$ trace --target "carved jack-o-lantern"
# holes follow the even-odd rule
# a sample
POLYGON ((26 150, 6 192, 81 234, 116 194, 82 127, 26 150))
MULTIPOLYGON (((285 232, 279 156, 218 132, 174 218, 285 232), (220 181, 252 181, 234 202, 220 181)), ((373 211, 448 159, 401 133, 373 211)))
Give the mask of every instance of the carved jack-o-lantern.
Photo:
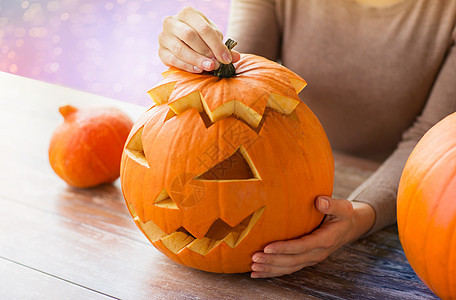
POLYGON ((228 273, 249 271, 251 262, 251 255, 273 241, 295 238, 311 232, 324 218, 314 207, 315 196, 332 194, 334 168, 331 150, 325 134, 317 118, 296 95, 306 84, 304 80, 283 66, 258 56, 243 54, 239 62, 235 63, 236 75, 230 78, 220 78, 211 74, 193 74, 173 68, 164 73, 165 79, 148 93, 156 104, 143 114, 134 126, 127 141, 122 158, 121 175, 122 188, 129 210, 138 226, 156 248, 175 261, 188 266, 207 271, 228 273))

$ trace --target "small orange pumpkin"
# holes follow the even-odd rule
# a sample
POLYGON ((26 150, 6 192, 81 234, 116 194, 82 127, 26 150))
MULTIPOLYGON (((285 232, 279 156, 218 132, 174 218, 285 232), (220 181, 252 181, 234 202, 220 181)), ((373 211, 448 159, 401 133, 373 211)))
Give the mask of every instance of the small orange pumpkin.
POLYGON ((331 148, 321 125, 309 108, 299 100, 297 93, 306 85, 305 81, 287 68, 259 56, 242 54, 240 60, 228 72, 219 77, 209 73, 193 74, 172 67, 164 73, 165 79, 148 93, 156 104, 146 112, 133 127, 123 153, 121 169, 121 186, 128 208, 137 225, 155 247, 175 261, 188 266, 206 271, 229 273, 250 271, 251 255, 273 241, 289 239, 307 234, 316 228, 324 216, 313 206, 317 195, 332 195, 334 168, 331 148))
POLYGON ((437 295, 443 299, 456 299, 456 114, 455 112, 438 123, 427 132, 418 143, 408 159, 402 174, 399 186, 397 204, 397 219, 399 235, 405 254, 410 264, 422 281, 437 295))
POLYGON ((49 149, 49 161, 56 174, 71 186, 82 188, 90 187, 111 182, 118 178, 120 173, 120 163, 123 147, 133 123, 129 117, 117 108, 94 108, 78 109, 70 105, 60 107, 59 111, 64 118, 64 122, 55 130, 51 139, 49 149))

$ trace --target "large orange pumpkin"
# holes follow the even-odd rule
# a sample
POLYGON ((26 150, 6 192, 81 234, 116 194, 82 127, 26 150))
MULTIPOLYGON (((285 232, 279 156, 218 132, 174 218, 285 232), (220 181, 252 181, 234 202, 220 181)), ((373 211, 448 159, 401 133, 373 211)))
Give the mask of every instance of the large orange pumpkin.
POLYGON ((251 255, 273 241, 290 239, 307 234, 318 226, 324 216, 314 208, 315 196, 332 194, 334 166, 330 146, 318 119, 299 99, 297 94, 306 84, 302 78, 279 64, 254 55, 242 54, 240 61, 234 64, 236 74, 229 78, 221 78, 208 73, 194 74, 173 68, 164 73, 165 79, 148 93, 156 104, 141 116, 131 132, 122 156, 121 175, 122 190, 131 214, 138 226, 154 246, 176 262, 205 271, 230 273, 250 271, 251 255))
POLYGON ((429 130, 419 142, 411 154, 403 171, 399 187, 397 205, 397 221, 400 240, 409 263, 423 282, 437 295, 443 299, 456 299, 456 112, 441 121, 429 130))
POLYGON ((132 127, 133 123, 129 117, 117 108, 107 107, 79 109, 70 105, 62 106, 59 110, 64 118, 64 122, 56 128, 51 139, 49 149, 49 161, 55 173, 71 186, 85 188, 111 182, 118 178, 120 174, 120 162, 124 144, 132 127))

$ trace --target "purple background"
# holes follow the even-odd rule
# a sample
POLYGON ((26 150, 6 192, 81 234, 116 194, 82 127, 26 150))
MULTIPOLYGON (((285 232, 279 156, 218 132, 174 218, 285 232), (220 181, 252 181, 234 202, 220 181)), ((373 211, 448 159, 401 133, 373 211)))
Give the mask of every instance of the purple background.
POLYGON ((230 4, 229 0, 145 0, 141 1, 127 0, 96 1, 70 0, 31 0, 27 1, 15 0, 0 0, 0 71, 11 73, 78 89, 124 101, 144 105, 152 104, 146 92, 161 79, 160 73, 166 69, 158 56, 158 36, 162 29, 163 19, 169 15, 176 15, 184 6, 194 6, 215 22, 225 34, 230 4))

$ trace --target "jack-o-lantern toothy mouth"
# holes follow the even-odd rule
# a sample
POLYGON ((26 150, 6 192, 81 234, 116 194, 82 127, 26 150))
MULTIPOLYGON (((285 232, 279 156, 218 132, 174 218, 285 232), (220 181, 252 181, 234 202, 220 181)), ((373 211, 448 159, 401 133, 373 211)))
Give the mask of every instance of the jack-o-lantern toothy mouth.
MULTIPOLYGON (((196 238, 183 227, 178 228, 177 230, 168 235, 159 228, 154 222, 150 221, 143 223, 136 214, 133 216, 136 223, 143 231, 149 239, 153 242, 160 240, 164 246, 174 253, 178 253, 186 248, 202 255, 206 255, 210 251, 224 241, 230 248, 235 248, 248 234, 263 214, 265 208, 264 206, 259 208, 235 226, 232 227, 220 219, 217 219, 211 226, 203 238, 196 238)), ((134 210, 131 205, 129 205, 131 213, 135 214, 134 210)))

